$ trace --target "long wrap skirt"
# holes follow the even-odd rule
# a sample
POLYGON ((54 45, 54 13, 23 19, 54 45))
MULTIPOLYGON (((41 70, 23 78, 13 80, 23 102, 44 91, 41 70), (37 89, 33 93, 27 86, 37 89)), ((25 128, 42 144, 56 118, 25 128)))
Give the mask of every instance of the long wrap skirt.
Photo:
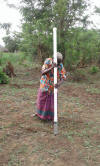
POLYGON ((39 89, 37 99, 37 113, 36 111, 37 116, 41 118, 41 119, 48 120, 53 120, 54 118, 54 93, 49 93, 48 91, 44 92, 41 91, 41 89, 39 89))

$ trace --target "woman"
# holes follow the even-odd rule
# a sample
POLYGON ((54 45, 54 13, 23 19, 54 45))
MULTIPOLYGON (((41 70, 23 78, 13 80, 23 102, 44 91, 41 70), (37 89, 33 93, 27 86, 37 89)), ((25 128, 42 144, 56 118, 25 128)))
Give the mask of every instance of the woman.
POLYGON ((57 66, 57 77, 59 81, 58 82, 55 86, 56 88, 59 87, 66 78, 66 73, 62 63, 62 60, 63 58, 61 53, 57 52, 57 65, 54 63, 52 58, 47 58, 45 61, 43 66, 42 67, 42 72, 41 70, 42 75, 40 81, 40 87, 38 92, 37 101, 37 110, 36 114, 40 119, 49 120, 54 120, 54 67, 57 66))

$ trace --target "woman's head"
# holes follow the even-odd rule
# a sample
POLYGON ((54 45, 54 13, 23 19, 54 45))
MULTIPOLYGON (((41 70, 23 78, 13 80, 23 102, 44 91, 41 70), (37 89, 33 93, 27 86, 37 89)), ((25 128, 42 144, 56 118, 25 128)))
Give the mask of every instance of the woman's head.
POLYGON ((63 59, 63 57, 61 53, 59 52, 57 52, 57 59, 58 63, 61 63, 63 59))

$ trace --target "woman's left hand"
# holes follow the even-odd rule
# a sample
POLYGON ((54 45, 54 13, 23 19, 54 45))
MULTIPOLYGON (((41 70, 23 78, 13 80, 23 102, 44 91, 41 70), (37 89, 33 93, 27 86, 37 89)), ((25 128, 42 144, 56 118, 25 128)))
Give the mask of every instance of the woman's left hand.
POLYGON ((58 82, 57 84, 54 85, 55 88, 58 88, 59 86, 58 82))
POLYGON ((64 80, 62 78, 58 83, 53 86, 56 88, 57 88, 62 84, 64 80))

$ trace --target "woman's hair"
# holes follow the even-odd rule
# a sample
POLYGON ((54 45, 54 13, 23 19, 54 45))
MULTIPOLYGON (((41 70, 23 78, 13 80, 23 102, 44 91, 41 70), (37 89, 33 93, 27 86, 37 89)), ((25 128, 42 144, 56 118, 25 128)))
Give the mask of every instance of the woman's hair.
POLYGON ((62 54, 59 52, 57 52, 57 58, 58 60, 62 60, 63 58, 62 54))

